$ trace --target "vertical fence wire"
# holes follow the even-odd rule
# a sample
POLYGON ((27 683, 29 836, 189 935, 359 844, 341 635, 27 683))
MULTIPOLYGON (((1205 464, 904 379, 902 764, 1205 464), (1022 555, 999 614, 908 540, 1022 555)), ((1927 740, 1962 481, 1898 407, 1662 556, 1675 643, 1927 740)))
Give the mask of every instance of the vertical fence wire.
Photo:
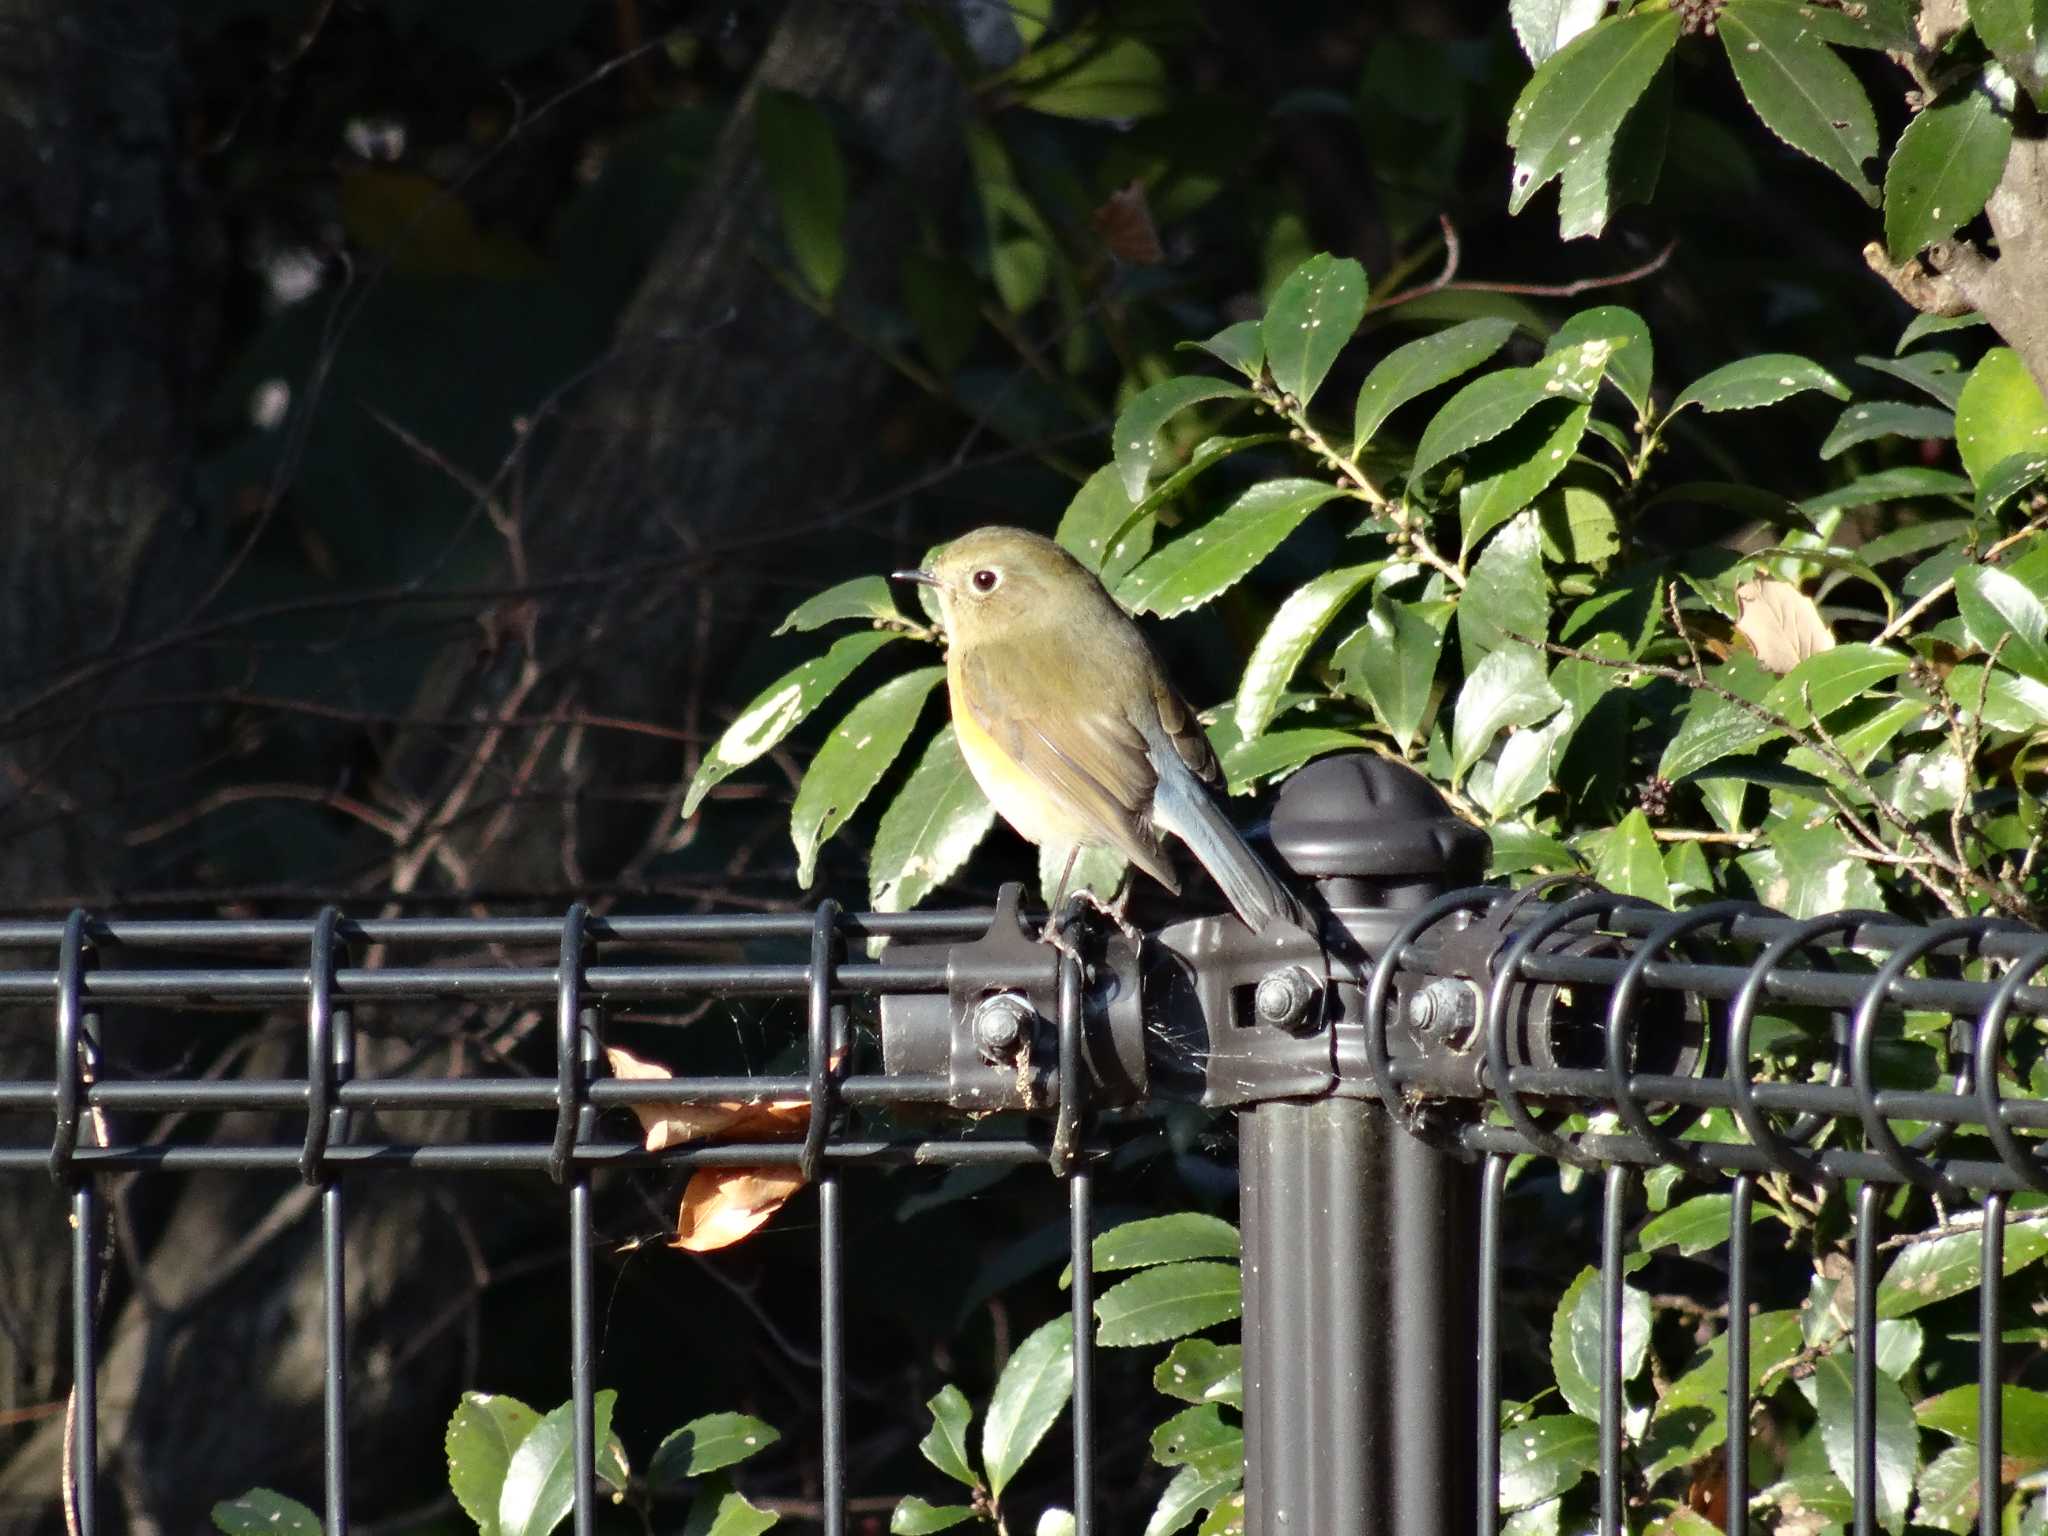
POLYGON ((575 1536, 592 1536, 595 1516, 595 1312, 590 1171, 573 1160, 576 1142, 591 1138, 595 1118, 584 1091, 596 1043, 596 1019, 585 1001, 584 972, 592 953, 587 906, 578 902, 569 909, 562 926, 557 979, 557 1029, 556 1130, 550 1156, 550 1172, 556 1183, 567 1185, 570 1258, 570 1353, 573 1474, 572 1503, 575 1536))
POLYGON ((95 1178, 74 1165, 82 1119, 92 1115, 84 1103, 87 1084, 97 1076, 101 1057, 99 1012, 85 1006, 84 977, 94 962, 86 912, 74 909, 65 922, 59 946, 55 1028, 54 1092, 57 1120, 48 1161, 52 1177, 70 1189, 73 1371, 73 1389, 66 1413, 69 1454, 64 1467, 70 1525, 79 1536, 94 1536, 97 1531, 98 1452, 97 1409, 100 1200, 95 1178))
POLYGON ((1062 955, 1059 975, 1058 1016, 1060 1099, 1063 1111, 1072 1100, 1073 1145, 1063 1150, 1056 1139, 1054 1157, 1068 1159, 1069 1231, 1071 1272, 1073 1487, 1073 1512, 1076 1536, 1090 1536, 1094 1528, 1094 1444, 1095 1434, 1093 1353, 1092 1174, 1078 1154, 1078 1142, 1085 1129, 1086 1088, 1083 1079, 1081 981, 1079 963, 1070 955, 1062 955))
POLYGON ((2002 1480, 2002 1374, 2001 1293, 2004 1252, 2004 1229, 2008 1195, 1995 1191, 1986 1195, 1982 1207, 1981 1274, 1979 1292, 1979 1526, 1980 1536, 1994 1536, 2000 1528, 1998 1491, 2002 1480))
POLYGON ((1737 1173, 1731 1185, 1728 1267, 1727 1373, 1724 1452, 1726 1467, 1726 1529, 1734 1536, 1744 1536, 1748 1529, 1749 1474, 1751 1233, 1750 1229, 1754 1182, 1751 1174, 1737 1173))
POLYGON ((1875 1300, 1882 1203, 1889 1187, 1865 1180, 1858 1191, 1856 1204, 1852 1324, 1853 1436, 1852 1440, 1854 1520, 1855 1536, 1873 1536, 1877 1528, 1878 1479, 1876 1429, 1877 1320, 1875 1300))
POLYGON ((1603 1191, 1600 1287, 1601 1358, 1600 1377, 1600 1517, 1603 1536, 1622 1536, 1623 1477, 1622 1464, 1622 1375, 1625 1236, 1624 1217, 1632 1175, 1628 1168, 1614 1165, 1607 1170, 1603 1191))
POLYGON ((333 1103, 336 1088, 354 1059, 349 1011, 335 1005, 335 977, 338 961, 338 910, 330 905, 319 912, 314 924, 308 976, 307 1078, 307 1130, 301 1157, 301 1177, 320 1191, 322 1286, 323 1393, 323 1483, 326 1536, 348 1536, 346 1250, 346 1211, 340 1177, 323 1162, 330 1138, 346 1132, 345 1112, 333 1103))
POLYGON ((847 1508, 845 1413, 844 1216, 839 1174, 821 1161, 833 1109, 833 1052, 845 1027, 844 1010, 832 1002, 839 907, 829 899, 819 905, 814 916, 808 972, 808 1048, 810 1121, 799 1167, 806 1178, 818 1184, 820 1261, 821 1468, 823 1528, 827 1536, 844 1536, 847 1508))
POLYGON ((1488 1155, 1483 1169, 1480 1200, 1477 1397, 1477 1503, 1479 1536, 1497 1536, 1500 1521, 1499 1484, 1501 1439, 1500 1316, 1503 1205, 1509 1157, 1496 1153, 1488 1155))

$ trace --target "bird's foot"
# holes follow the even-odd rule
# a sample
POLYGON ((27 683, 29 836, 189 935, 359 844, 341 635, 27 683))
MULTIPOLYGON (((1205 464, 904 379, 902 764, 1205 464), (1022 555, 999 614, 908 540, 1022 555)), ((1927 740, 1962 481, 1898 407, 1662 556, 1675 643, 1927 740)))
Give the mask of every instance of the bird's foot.
POLYGON ((1128 919, 1127 910, 1132 888, 1131 883, 1127 881, 1120 890, 1114 900, 1106 902, 1091 890, 1084 888, 1075 894, 1074 901, 1084 901, 1114 924, 1135 950, 1142 948, 1144 934, 1128 919))
POLYGON ((1049 914, 1035 942, 1054 948, 1063 956, 1073 959, 1077 965, 1086 966, 1078 946, 1065 932, 1073 904, 1071 900, 1059 911, 1049 914))

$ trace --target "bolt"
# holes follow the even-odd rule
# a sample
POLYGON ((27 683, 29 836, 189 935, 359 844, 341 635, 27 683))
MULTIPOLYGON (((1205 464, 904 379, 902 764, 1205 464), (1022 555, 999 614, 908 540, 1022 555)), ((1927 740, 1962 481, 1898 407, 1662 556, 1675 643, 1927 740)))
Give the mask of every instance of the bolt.
POLYGON ((984 1060, 993 1065, 1013 1064, 1029 1037, 1036 1014, 1026 999, 1016 993, 1001 993, 983 999, 976 1007, 973 1017, 973 1025, 977 1047, 984 1060))
POLYGON ((1267 974, 1257 984, 1254 1001, 1254 1010, 1260 1023, 1284 1029, 1293 1028, 1305 1019, 1317 991, 1316 981, 1303 966, 1290 964, 1267 974))
POLYGON ((1476 1022, 1476 1008, 1471 988, 1455 978, 1439 977, 1411 998, 1406 1009, 1409 1027, 1419 1044, 1454 1049, 1462 1047, 1470 1037, 1476 1022))

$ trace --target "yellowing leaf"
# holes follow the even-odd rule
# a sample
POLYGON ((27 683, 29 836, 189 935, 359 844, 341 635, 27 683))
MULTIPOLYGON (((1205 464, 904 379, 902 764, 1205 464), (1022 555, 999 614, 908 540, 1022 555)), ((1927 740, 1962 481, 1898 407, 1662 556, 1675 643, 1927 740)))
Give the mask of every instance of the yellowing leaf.
POLYGON ((1832 648, 1836 642, 1811 598, 1792 585, 1774 578, 1760 577, 1736 586, 1736 594, 1742 610, 1735 629, 1747 640, 1760 662, 1773 673, 1784 674, 1811 656, 1832 648))

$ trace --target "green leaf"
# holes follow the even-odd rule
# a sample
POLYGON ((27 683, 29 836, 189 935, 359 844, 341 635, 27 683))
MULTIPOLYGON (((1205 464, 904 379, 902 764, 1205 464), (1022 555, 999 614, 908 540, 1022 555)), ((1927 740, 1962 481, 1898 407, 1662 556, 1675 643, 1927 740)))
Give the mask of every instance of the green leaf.
POLYGON ((1060 1316, 1037 1328, 1018 1347, 1005 1366, 989 1402, 983 1428, 982 1457, 991 1494, 998 1498, 1063 1410, 1072 1394, 1072 1323, 1060 1316))
POLYGON ((1602 565, 1621 549, 1619 524, 1612 504, 1597 492, 1578 485, 1566 485, 1556 494, 1544 497, 1538 509, 1545 558, 1557 564, 1602 565))
POLYGON ((1876 124, 1867 96, 1849 68, 1792 7, 1730 0, 1717 16, 1717 28, 1740 88, 1767 128, 1784 142, 1834 171, 1874 207, 1879 200, 1862 166, 1877 150, 1876 124))
POLYGON ((1467 463, 1467 477, 1460 490, 1459 513, 1464 549, 1469 555, 1492 530, 1526 508, 1568 467, 1590 420, 1591 405, 1558 403, 1557 407, 1540 406, 1506 433, 1474 450, 1467 463))
POLYGON ((2035 682, 2048 683, 2048 607, 2042 596, 1999 567, 1970 564, 1958 570, 1955 577, 1958 606, 1972 640, 1987 654, 1995 649, 2000 662, 2035 682))
POLYGON ((1130 861, 1112 848, 1084 847, 1075 856, 1071 865, 1067 864, 1066 850, 1049 844, 1038 847, 1039 895, 1050 906, 1064 872, 1067 880, 1066 891, 1069 896, 1087 889, 1105 902, 1112 900, 1127 876, 1130 861))
POLYGON ((1600 884, 1620 894, 1642 898, 1663 907, 1672 905, 1672 897, 1660 850, 1644 812, 1636 808, 1614 827, 1582 836, 1580 841, 1589 854, 1592 872, 1600 884))
POLYGON ((978 282, 962 261, 909 246, 902 252, 899 288, 903 307, 909 315, 921 349, 940 374, 950 376, 969 356, 984 323, 978 282))
POLYGON ((1132 572, 1116 590, 1117 599, 1134 612, 1174 617, 1207 603, 1241 579, 1285 540, 1312 511, 1342 493, 1323 481, 1295 478, 1262 482, 1247 489, 1222 513, 1165 545, 1132 572))
POLYGON ((1879 907, 1884 900, 1861 849, 1834 820, 1801 820, 1788 813, 1767 824, 1765 841, 1756 849, 1736 861, 1762 901, 1798 919, 1840 910, 1879 907))
POLYGON ((1981 714, 1984 723, 1995 729, 2027 733, 2037 730, 2043 720, 2048 720, 2048 685, 1996 668, 1966 663, 1953 668, 1945 681, 1949 697, 1967 711, 1981 714))
POLYGON ((1514 32, 1531 64, 1540 65, 1598 21, 1607 8, 1607 0, 1510 0, 1509 13, 1514 32))
MULTIPOLYGON (((1675 1246, 1681 1256, 1690 1257, 1721 1246, 1729 1240, 1733 1197, 1725 1193, 1694 1196, 1646 1223, 1639 1234, 1639 1245, 1646 1251, 1675 1246)), ((1767 1211, 1752 1205, 1751 1218, 1753 1222, 1765 1219, 1767 1211)))
MULTIPOLYGON (((1100 1274, 1195 1259, 1238 1259, 1240 1248, 1239 1230, 1226 1220, 1198 1212, 1182 1212, 1127 1222, 1097 1236, 1091 1246, 1092 1267, 1100 1274)), ((1060 1285, 1063 1290, 1071 1283, 1071 1264, 1061 1274, 1060 1285)))
POLYGON ((1673 415, 1686 406, 1695 404, 1705 412, 1752 409, 1775 404, 1802 392, 1817 390, 1847 401, 1851 391, 1832 374, 1811 361, 1791 354, 1763 354, 1736 361, 1713 371, 1694 382, 1677 397, 1666 416, 1673 415))
POLYGON ((1217 399, 1250 399, 1250 390, 1227 381, 1195 375, 1184 375, 1162 381, 1141 392, 1121 411, 1113 431, 1113 451, 1126 494, 1134 503, 1143 497, 1152 474, 1159 465, 1164 451, 1158 435, 1170 418, 1193 405, 1217 399))
MULTIPOLYGON (((1881 682, 1905 671, 1910 660, 1900 653, 1857 642, 1814 655, 1774 682, 1748 657, 1739 657, 1710 674, 1711 680, 1800 728, 1811 722, 1805 699, 1811 698, 1814 712, 1824 717, 1881 682)), ((1663 753, 1658 776, 1676 781, 1727 755, 1746 751, 1782 733, 1778 728, 1725 700, 1704 693, 1697 695, 1677 733, 1663 753)))
POLYGON ((1957 405, 1964 379, 1956 356, 1939 348, 1906 356, 1888 358, 1869 354, 1857 355, 1857 364, 1908 383, 1951 409, 1957 405))
POLYGON ((1511 180, 1510 213, 1519 213, 1538 190, 1562 172, 1583 149, 1613 135, 1657 74, 1678 40, 1682 23, 1675 11, 1638 11, 1627 16, 1607 18, 1585 32, 1539 66, 1515 104, 1509 120, 1508 141, 1516 152, 1511 180))
POLYGON ((2036 106, 2048 108, 2048 0, 1969 0, 1968 16, 1979 37, 2020 86, 2033 96, 2036 106))
MULTIPOLYGON (((512 1453, 500 1492, 497 1517, 500 1536, 547 1536, 569 1514, 574 1502, 574 1402, 565 1403, 543 1416, 512 1453)), ((617 1393, 608 1389, 596 1392, 593 1412, 595 1443, 602 1447, 610 1438, 610 1424, 617 1393)))
POLYGON ((1606 363, 1609 349, 1597 339, 1557 358, 1532 367, 1497 370, 1470 382, 1451 397, 1423 431, 1409 474, 1410 484, 1419 483, 1427 472, 1446 460, 1502 435, 1544 400, 1562 398, 1583 404, 1589 402, 1606 363))
POLYGON ((1220 1344, 1202 1338, 1185 1338, 1177 1342, 1153 1373, 1153 1383, 1161 1393, 1192 1403, 1217 1402, 1241 1408, 1243 1395, 1242 1370, 1242 1347, 1237 1344, 1220 1344))
POLYGON ((1549 601, 1542 563, 1540 523, 1534 512, 1524 512, 1513 519, 1490 541, 1472 567, 1467 584, 1458 601, 1458 625, 1463 658, 1469 669, 1488 653, 1504 645, 1529 646, 1548 638, 1549 601))
POLYGON ((1537 725, 1561 708, 1562 700, 1548 682, 1540 656, 1524 646, 1505 646, 1487 655, 1469 675, 1458 697, 1451 741, 1453 780, 1461 780, 1504 729, 1537 725))
POLYGON ((1357 261, 1321 253, 1303 262, 1276 290, 1260 325, 1267 368, 1279 389, 1307 406, 1365 314, 1368 292, 1366 273, 1357 261))
POLYGON ((1068 119, 1136 119, 1155 115, 1169 108, 1171 97, 1164 63, 1150 46, 1132 37, 1105 38, 1089 29, 1040 47, 1024 58, 1010 73, 1009 84, 1018 103, 1045 114, 1068 119))
POLYGON ((1171 1536, 1194 1520, 1197 1514, 1213 1506, 1225 1496, 1235 1491, 1242 1474, 1192 1464, 1180 1469, 1168 1483, 1144 1528, 1144 1536, 1171 1536))
POLYGON ((835 295, 846 271, 843 226, 847 209, 847 181, 845 167, 829 123, 814 103, 786 91, 763 89, 757 97, 755 112, 756 139, 765 175, 777 205, 784 235, 799 272, 811 290, 829 302, 835 295))
POLYGON ((1332 656, 1344 693, 1367 700, 1380 724, 1404 751, 1414 742, 1429 708, 1451 604, 1441 602, 1401 604, 1376 594, 1366 623, 1338 644, 1332 656))
POLYGON ((451 1490, 482 1536, 497 1536, 499 1502, 507 1468, 514 1451, 540 1421, 540 1415, 521 1401, 505 1395, 465 1392, 450 1420, 444 1439, 451 1490))
MULTIPOLYGON (((1907 1512, 1918 1459, 1918 1442, 1913 1410, 1897 1383, 1879 1372, 1874 1383, 1876 1418, 1877 1515, 1879 1522, 1895 1532, 1901 1528, 1907 1512)), ((1850 1351, 1827 1353, 1816 1362, 1810 1382, 1828 1465, 1846 1489, 1854 1490, 1853 1393, 1850 1351)))
MULTIPOLYGON (((1882 1278, 1877 1291, 1877 1313, 1882 1318, 1897 1318, 1965 1291, 1975 1290, 1982 1279, 1981 1233, 1965 1232, 1914 1242, 1900 1251, 1882 1278)), ((2002 1273, 2008 1276, 2048 1254, 2048 1229, 2035 1222, 2010 1224, 2006 1230, 2002 1273)))
POLYGON ((1513 321, 1500 318, 1478 318, 1399 346, 1372 368, 1360 390, 1355 409, 1353 453, 1363 449, 1396 408, 1469 371, 1497 353, 1517 329, 1513 321))
MULTIPOLYGON (((1550 1358, 1558 1390, 1575 1413, 1598 1421, 1602 1349, 1599 1271, 1589 1266, 1582 1270, 1565 1292, 1553 1316, 1550 1338, 1550 1358)), ((1621 1324, 1621 1380, 1632 1380, 1644 1364, 1652 1313, 1648 1296, 1637 1288, 1624 1285, 1621 1324)), ((1503 1466, 1509 1458, 1505 1453, 1516 1437, 1514 1428, 1504 1431, 1503 1466)))
POLYGON ((1364 749, 1370 745, 1365 738, 1349 732, 1327 728, 1313 727, 1266 732, 1250 741, 1240 741, 1219 753, 1230 794, 1240 794, 1253 783, 1290 772, 1313 758, 1335 751, 1364 749))
POLYGON ((1257 321, 1246 320, 1232 323, 1205 340, 1178 343, 1183 347, 1192 347, 1207 353, 1240 372, 1249 380, 1255 381, 1260 377, 1265 358, 1261 324, 1257 321))
POLYGON ((1056 533, 1056 541, 1090 570, 1099 573, 1111 554, 1114 541, 1135 513, 1137 504, 1126 490, 1121 470, 1113 464, 1096 470, 1075 494, 1063 514, 1056 533))
POLYGON ((708 792, 726 777, 771 751, 867 658, 899 636, 888 631, 865 631, 843 636, 822 656, 809 660, 770 684, 743 709, 703 759, 687 791, 681 814, 685 820, 694 814, 708 792))
POLYGON ((1246 1496, 1241 1487, 1227 1493, 1219 1499, 1197 1529, 1197 1536, 1245 1536, 1246 1526, 1245 1504, 1246 1496))
POLYGON ((946 675, 943 667, 920 669, 891 680, 855 706, 819 749, 799 786, 790 813, 790 832, 798 856, 797 883, 807 889, 813 883, 819 849, 857 810, 897 758, 915 726, 931 689, 946 675))
POLYGON ((1499 1485, 1502 1510, 1512 1511, 1538 1504, 1569 1489, 1599 1462, 1599 1432, 1596 1424, 1574 1414, 1533 1418, 1502 1428, 1499 1485))
POLYGON ((1980 480, 1977 498, 1977 509, 1986 519, 1995 516, 2011 501, 2048 477, 2048 452, 2032 451, 2012 455, 1996 463, 1980 480))
POLYGON ((1896 401, 1875 401, 1846 407, 1820 448, 1820 458, 1826 461, 1863 442, 1893 436, 1922 440, 1954 438, 1955 430, 1954 414, 1946 409, 1896 401))
POLYGON ((1973 312, 1956 315, 1920 314, 1907 324, 1895 346, 1895 353, 1902 354, 1919 341, 1929 336, 1949 331, 1976 327, 1987 323, 1981 314, 1973 312))
POLYGON ((2048 450, 2048 402, 2015 351, 2007 347, 1995 347, 1987 351, 1967 378, 1957 405, 1957 443, 1963 462, 1973 481, 1981 483, 1991 470, 2011 456, 2048 450))
POLYGON ((973 1411, 958 1386, 948 1383, 926 1403, 933 1420, 932 1428, 920 1442, 919 1449, 929 1462, 944 1474, 971 1489, 981 1486, 969 1458, 967 1435, 973 1411))
POLYGON ((1276 703, 1302 661, 1332 619, 1386 563, 1379 561, 1327 571, 1290 595, 1277 610, 1246 663, 1236 701, 1236 722, 1244 738, 1260 735, 1274 716, 1276 703))
POLYGON ((1224 1422, 1217 1404, 1197 1404, 1175 1414, 1154 1429, 1150 1444, 1154 1461, 1163 1466, 1199 1465, 1216 1470, 1241 1470, 1244 1450, 1244 1434, 1238 1426, 1224 1422))
MULTIPOLYGON (((2001 1450, 2004 1455, 2035 1464, 2048 1462, 2048 1393, 2022 1387, 2006 1386, 2001 1391, 2001 1450)), ((1949 1389, 1920 1403, 1914 1411, 1920 1425, 1974 1446, 1980 1439, 1979 1390, 1975 1383, 1949 1389)))
MULTIPOLYGON (((1773 735, 1774 728, 1739 706, 1715 694, 1694 692, 1676 733, 1664 749, 1656 776, 1675 782, 1724 757, 1750 750, 1773 735)), ((1707 670, 1706 681, 1743 699, 1759 704, 1776 680, 1749 655, 1738 653, 1721 666, 1707 670)))
POLYGON ((970 1505, 935 1506, 912 1494, 901 1499, 891 1515, 889 1530, 896 1536, 924 1536, 946 1530, 976 1518, 976 1510, 970 1505))
POLYGON ((779 1523, 779 1515, 758 1508, 731 1487, 729 1480, 721 1476, 713 1476, 698 1490, 681 1536, 759 1536, 779 1523))
POLYGON ((1667 151, 1673 108, 1672 66, 1669 57, 1613 131, 1584 145, 1565 163, 1559 183, 1559 239, 1598 238, 1618 208, 1648 201, 1655 191, 1667 151))
POLYGON ((1955 1444, 1938 1453, 1920 1472, 1918 1501, 1912 1517, 1914 1524, 1962 1534, 1973 1529, 1978 1509, 1978 1459, 1974 1448, 1955 1444))
POLYGON ((1654 359, 1653 343, 1646 324, 1636 312, 1625 307, 1609 305, 1591 308, 1574 314, 1554 334, 1546 348, 1546 355, 1592 340, 1608 340, 1616 344, 1605 367, 1605 376, 1635 408, 1642 418, 1650 412, 1654 359))
POLYGON ((1242 1292, 1238 1268, 1234 1264, 1193 1261, 1151 1267, 1109 1288, 1096 1301, 1097 1343, 1108 1348, 1147 1345, 1181 1337, 1241 1314, 1242 1292))
POLYGON ((870 901, 875 911, 909 911, 961 867, 991 826, 996 815, 966 766, 949 722, 937 733, 915 770, 884 815, 877 830, 869 867, 870 901))
POLYGON ((1839 511, 1902 500, 1940 496, 1966 496, 1970 494, 1970 482, 1950 472, 1911 465, 1859 477, 1845 485, 1807 499, 1799 504, 1799 510, 1809 518, 1817 520, 1839 511))
POLYGON ((253 1488, 237 1498, 216 1503, 211 1510, 213 1525, 227 1536, 320 1536, 324 1528, 320 1517, 305 1505, 266 1488, 253 1488))
POLYGON ((758 1418, 733 1411, 702 1416, 676 1429, 662 1440, 648 1466, 647 1479, 652 1488, 670 1488, 735 1464, 778 1442, 781 1437, 779 1431, 758 1418))
POLYGON ((794 631, 810 631, 841 619, 858 619, 874 622, 903 622, 903 615, 896 605, 889 581, 884 577, 870 575, 849 580, 811 598, 792 611, 773 632, 777 636, 794 631))
POLYGON ((2011 119, 1999 109, 1981 80, 1948 95, 1913 118, 1900 137, 1887 168, 1884 189, 1884 219, 1887 250, 1895 262, 1907 261, 1923 248, 1951 234, 1979 213, 2002 177, 2013 134, 2011 119))

